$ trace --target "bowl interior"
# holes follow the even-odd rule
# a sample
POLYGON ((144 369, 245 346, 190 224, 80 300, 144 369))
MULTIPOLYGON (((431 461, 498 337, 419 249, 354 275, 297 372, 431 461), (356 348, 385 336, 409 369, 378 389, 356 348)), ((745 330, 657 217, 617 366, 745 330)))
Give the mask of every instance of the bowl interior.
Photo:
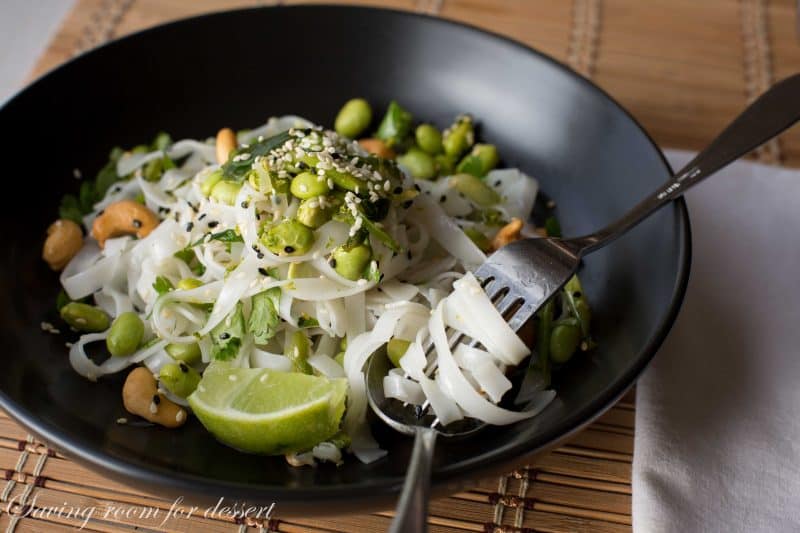
MULTIPOLYGON (((342 467, 292 468, 280 457, 253 457, 220 445, 194 420, 179 431, 116 425, 115 420, 124 414, 120 394, 122 375, 91 384, 71 371, 64 343, 72 336, 42 333, 41 321, 58 322, 53 300, 58 290, 57 276, 39 259, 45 229, 56 216, 60 195, 78 190, 73 168, 93 176, 114 144, 131 147, 166 129, 174 138, 210 136, 220 127, 246 128, 263 123, 268 116, 292 113, 329 126, 342 102, 356 95, 367 97, 379 111, 394 97, 423 120, 445 127, 457 113, 470 112, 480 121, 480 136, 498 145, 506 166, 517 166, 539 179, 543 190, 557 203, 556 212, 568 237, 587 232, 613 220, 667 177, 668 170, 657 149, 631 118, 598 89, 552 61, 506 39, 440 20, 389 11, 326 7, 299 7, 239 11, 192 19, 143 32, 88 53, 27 88, 0 111, 7 183, 14 183, 0 216, 6 229, 5 253, 0 258, 2 293, 0 335, 6 354, 0 378, 0 404, 51 444, 126 481, 199 500, 226 496, 278 502, 280 512, 304 507, 319 513, 386 504, 402 483, 411 441, 383 429, 377 433, 390 458, 366 465, 350 457, 342 467)), ((592 418, 632 383, 666 333, 682 296, 688 265, 688 222, 682 202, 662 210, 619 241, 587 258, 581 276, 594 310, 597 350, 578 357, 556 377, 557 401, 533 421, 490 430, 471 440, 438 446, 434 482, 443 491, 495 469, 509 468, 592 418)))

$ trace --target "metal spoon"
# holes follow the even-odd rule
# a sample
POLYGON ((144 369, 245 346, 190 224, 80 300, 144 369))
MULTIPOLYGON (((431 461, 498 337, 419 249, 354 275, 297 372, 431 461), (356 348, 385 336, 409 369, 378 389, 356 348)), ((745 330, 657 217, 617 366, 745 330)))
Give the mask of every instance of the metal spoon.
MULTIPOLYGON (((595 233, 572 239, 541 238, 520 240, 509 244, 492 255, 474 274, 483 281, 485 290, 515 332, 571 278, 578 268, 582 257, 608 244, 628 231, 657 210, 680 196, 686 190, 790 127, 800 119, 800 73, 776 84, 751 104, 702 152, 658 189, 617 221, 595 233)), ((370 405, 379 417, 396 430, 416 437, 410 466, 390 532, 426 531, 427 502, 430 480, 431 460, 437 435, 468 435, 480 428, 482 423, 467 420, 458 423, 472 425, 432 429, 433 414, 414 417, 412 408, 384 398, 382 380, 390 368, 384 352, 374 354, 367 369, 367 394, 370 405)), ((524 396, 527 380, 521 385, 520 396, 524 396)))

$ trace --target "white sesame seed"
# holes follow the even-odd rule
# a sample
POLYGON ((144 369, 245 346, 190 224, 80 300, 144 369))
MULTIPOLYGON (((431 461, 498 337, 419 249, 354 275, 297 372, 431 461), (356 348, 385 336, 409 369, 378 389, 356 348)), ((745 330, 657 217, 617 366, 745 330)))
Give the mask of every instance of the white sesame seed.
POLYGON ((237 381, 237 376, 235 375, 229 375, 229 380, 233 382, 236 381, 237 381))
POLYGON ((158 408, 157 404, 153 401, 152 400, 149 406, 149 411, 151 414, 155 414, 158 412, 158 408))
POLYGON ((116 421, 117 424, 125 424, 128 422, 127 418, 121 417, 122 418, 118 418, 116 421))
POLYGON ((185 411, 181 409, 176 413, 175 418, 176 422, 180 423, 181 422, 185 419, 186 415, 185 411))

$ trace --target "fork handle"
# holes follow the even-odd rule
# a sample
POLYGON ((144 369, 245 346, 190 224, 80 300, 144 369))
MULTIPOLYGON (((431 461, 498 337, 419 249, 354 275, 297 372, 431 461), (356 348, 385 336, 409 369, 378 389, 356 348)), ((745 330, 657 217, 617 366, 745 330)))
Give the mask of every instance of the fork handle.
POLYGON ((580 256, 604 246, 619 237, 658 209, 680 196, 687 189, 784 131, 800 119, 800 74, 796 74, 774 85, 751 104, 705 149, 650 196, 636 206, 619 220, 599 232, 575 239, 570 239, 572 247, 580 256))
POLYGON ((437 431, 427 427, 419 427, 416 432, 412 454, 400 499, 390 529, 390 533, 397 533, 416 532, 423 533, 427 532, 428 499, 430 486, 431 468, 437 435, 437 431))

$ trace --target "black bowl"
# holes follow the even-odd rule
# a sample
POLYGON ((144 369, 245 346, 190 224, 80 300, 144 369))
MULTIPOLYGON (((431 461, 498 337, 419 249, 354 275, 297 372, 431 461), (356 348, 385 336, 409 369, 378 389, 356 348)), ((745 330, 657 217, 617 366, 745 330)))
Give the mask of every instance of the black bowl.
MULTIPOLYGON (((2 214, 6 251, 1 258, 3 303, 0 339, 5 351, 0 379, 0 405, 35 434, 65 454, 126 483, 199 502, 223 497, 258 502, 277 502, 276 512, 329 514, 391 506, 402 483, 410 451, 409 440, 386 431, 378 432, 389 457, 366 466, 350 456, 342 467, 292 468, 282 458, 249 456, 219 444, 194 419, 180 431, 115 424, 124 413, 120 396, 121 376, 91 384, 71 371, 64 343, 71 338, 41 332, 41 321, 59 322, 54 307, 58 279, 39 258, 45 228, 55 218, 60 195, 77 190, 74 168, 92 173, 103 164, 111 145, 134 146, 164 128, 176 138, 209 136, 221 126, 253 127, 272 115, 295 113, 329 126, 341 103, 357 94, 368 98, 379 111, 394 97, 420 117, 444 127, 456 114, 469 111, 481 122, 481 136, 499 145, 505 165, 520 167, 540 180, 542 189, 555 201, 566 236, 590 231, 613 220, 668 177, 669 169, 661 154, 638 124, 601 90, 548 57, 502 37, 443 20, 401 12, 350 7, 283 7, 237 11, 199 17, 150 29, 91 51, 40 79, 0 109, 0 136, 5 155, 4 181, 10 186, 2 214)), ((681 302, 688 276, 691 237, 685 204, 678 200, 608 247, 587 258, 581 277, 595 310, 596 351, 581 356, 554 380, 559 399, 534 421, 489 430, 472 440, 438 446, 433 477, 435 494, 451 493, 481 477, 522 464, 594 419, 632 385, 668 332, 681 302)))

